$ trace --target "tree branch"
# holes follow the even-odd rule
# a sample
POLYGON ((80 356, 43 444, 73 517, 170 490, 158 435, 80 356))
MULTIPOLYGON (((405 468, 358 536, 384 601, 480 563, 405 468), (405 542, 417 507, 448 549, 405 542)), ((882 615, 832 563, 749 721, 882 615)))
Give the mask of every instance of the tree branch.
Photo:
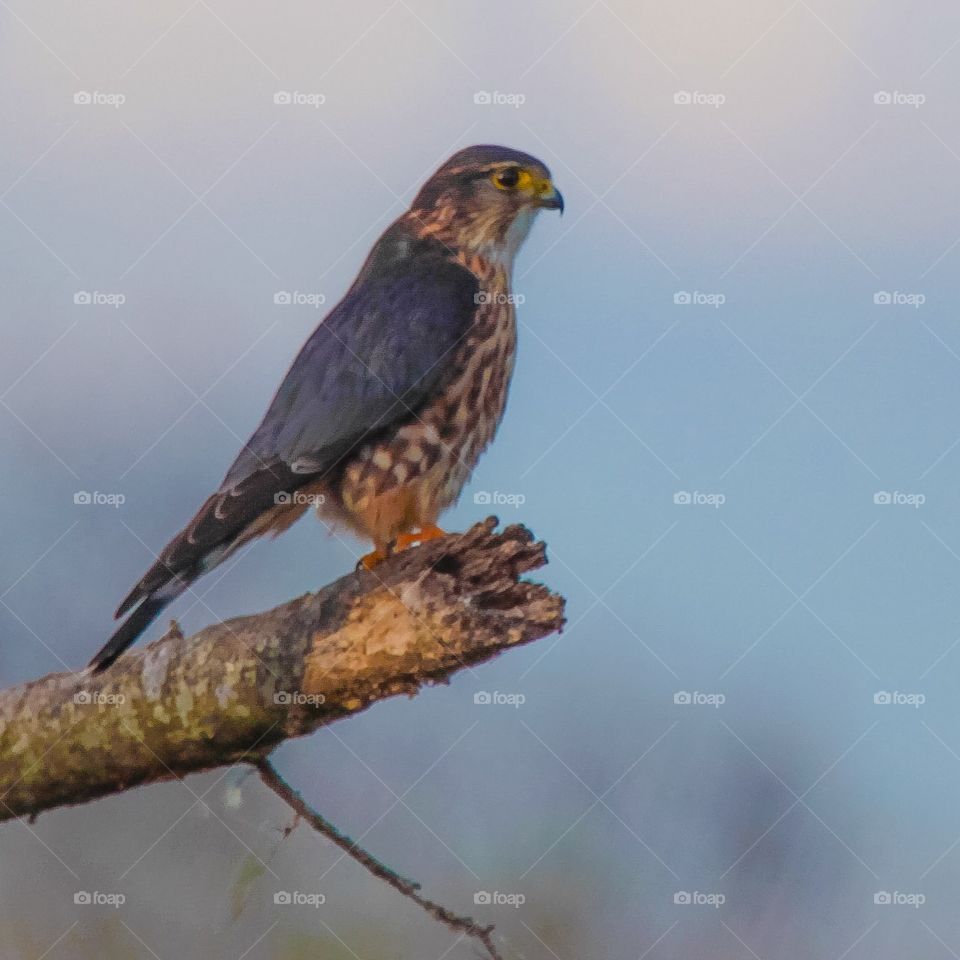
POLYGON ((287 784, 269 761, 264 758, 256 763, 263 782, 292 808, 298 817, 310 824, 313 828, 343 850, 375 876, 388 884, 426 911, 431 917, 463 935, 475 938, 483 945, 492 960, 502 960, 492 941, 493 925, 483 927, 471 918, 455 914, 441 905, 424 897, 419 893, 420 885, 404 878, 382 863, 339 830, 304 801, 300 794, 287 784))
POLYGON ((275 746, 397 694, 414 694, 425 684, 444 681, 459 669, 488 660, 505 649, 535 640, 563 627, 564 600, 541 585, 518 579, 545 562, 545 547, 519 524, 495 534, 496 518, 490 518, 461 535, 451 535, 397 555, 370 573, 350 574, 322 589, 265 612, 213 625, 186 639, 174 623, 163 638, 125 654, 106 673, 57 673, 0 693, 0 821, 79 803, 141 785, 243 761, 258 764, 275 746))

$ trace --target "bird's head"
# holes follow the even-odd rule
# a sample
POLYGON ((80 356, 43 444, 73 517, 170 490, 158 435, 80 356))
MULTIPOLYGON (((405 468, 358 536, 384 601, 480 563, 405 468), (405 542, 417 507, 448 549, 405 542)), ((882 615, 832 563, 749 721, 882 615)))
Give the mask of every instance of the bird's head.
POLYGON ((552 182, 550 171, 541 161, 528 154, 502 146, 478 145, 461 150, 444 163, 423 186, 411 206, 411 215, 421 226, 420 233, 436 236, 448 244, 482 253, 496 259, 511 259, 528 234, 534 218, 541 209, 563 210, 563 198, 552 182))

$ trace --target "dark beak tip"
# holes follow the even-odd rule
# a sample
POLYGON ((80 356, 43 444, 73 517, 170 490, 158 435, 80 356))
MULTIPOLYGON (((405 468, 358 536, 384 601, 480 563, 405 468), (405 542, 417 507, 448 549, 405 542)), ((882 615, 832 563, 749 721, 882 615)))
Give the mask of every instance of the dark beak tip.
POLYGON ((544 202, 544 207, 553 210, 558 210, 562 216, 565 207, 563 195, 557 190, 555 190, 554 195, 544 202))

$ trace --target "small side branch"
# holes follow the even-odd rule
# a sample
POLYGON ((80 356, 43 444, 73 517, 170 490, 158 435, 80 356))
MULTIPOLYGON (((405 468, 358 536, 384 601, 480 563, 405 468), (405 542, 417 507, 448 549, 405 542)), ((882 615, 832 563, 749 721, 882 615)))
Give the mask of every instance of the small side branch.
POLYGON ((289 786, 266 758, 255 763, 263 782, 287 804, 302 819, 340 848, 374 875, 414 902, 436 920, 446 925, 452 930, 477 939, 484 947, 492 960, 502 960, 492 941, 493 925, 482 926, 471 918, 455 914, 446 908, 424 897, 419 893, 420 885, 401 876, 385 865, 347 836, 306 803, 299 793, 289 786))

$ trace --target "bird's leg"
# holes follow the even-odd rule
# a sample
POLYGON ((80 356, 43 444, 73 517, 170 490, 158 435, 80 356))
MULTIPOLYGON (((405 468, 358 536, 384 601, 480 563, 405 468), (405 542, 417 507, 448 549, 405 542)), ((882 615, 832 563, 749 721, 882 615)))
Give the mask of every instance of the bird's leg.
POLYGON ((392 551, 389 545, 375 544, 375 549, 361 557, 358 561, 356 567, 357 572, 364 570, 371 571, 391 555, 392 551))
POLYGON ((394 543, 394 549, 397 551, 407 549, 415 543, 422 543, 445 536, 446 532, 434 524, 430 523, 420 527, 418 532, 410 532, 399 534, 394 543))
POLYGON ((398 535, 395 540, 388 544, 375 543, 375 549, 361 557, 358 562, 356 568, 358 572, 362 570, 372 570, 395 553, 407 549, 415 543, 422 543, 445 536, 446 532, 433 523, 422 525, 417 532, 407 532, 398 535))

